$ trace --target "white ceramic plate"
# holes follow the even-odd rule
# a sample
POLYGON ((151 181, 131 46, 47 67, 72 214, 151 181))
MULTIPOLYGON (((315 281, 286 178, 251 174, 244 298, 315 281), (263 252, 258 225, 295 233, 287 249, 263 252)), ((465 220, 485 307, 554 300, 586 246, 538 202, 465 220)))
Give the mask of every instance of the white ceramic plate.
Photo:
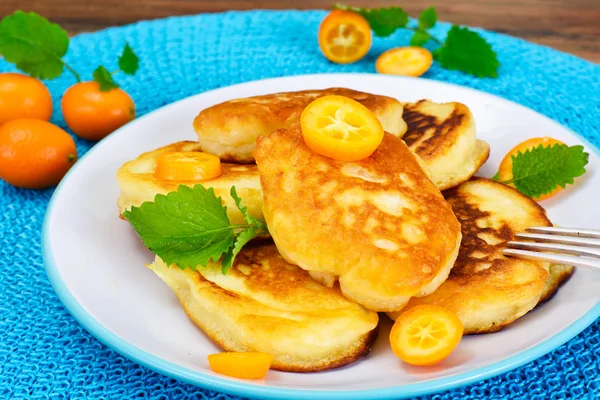
POLYGON ((328 74, 290 77, 251 82, 203 93, 169 105, 132 122, 98 144, 80 160, 56 190, 48 209, 43 231, 43 251, 47 272, 58 295, 67 308, 82 325, 100 340, 121 354, 156 371, 199 386, 250 397, 273 398, 352 398, 356 399, 409 397, 452 388, 502 373, 543 355, 570 339, 600 317, 600 273, 579 269, 553 299, 499 333, 466 337, 451 357, 434 368, 416 368, 401 363, 390 350, 388 340, 389 323, 384 323, 377 341, 369 356, 349 366, 327 372, 302 374, 270 371, 265 381, 244 381, 223 377, 210 371, 206 356, 219 350, 187 317, 170 288, 143 265, 153 259, 127 223, 119 219, 116 202, 119 191, 114 176, 120 165, 144 152, 180 140, 196 140, 191 121, 201 109, 229 99, 276 92, 341 86, 394 97, 407 101, 429 98, 435 101, 459 101, 469 106, 475 116, 478 136, 491 144, 491 157, 478 175, 489 177, 493 175, 503 155, 517 143, 534 136, 551 136, 571 145, 583 143, 590 154, 588 173, 572 188, 543 203, 555 225, 600 229, 600 208, 595 204, 600 194, 599 158, 594 147, 576 134, 538 113, 516 104, 485 93, 435 81, 364 74, 328 74))

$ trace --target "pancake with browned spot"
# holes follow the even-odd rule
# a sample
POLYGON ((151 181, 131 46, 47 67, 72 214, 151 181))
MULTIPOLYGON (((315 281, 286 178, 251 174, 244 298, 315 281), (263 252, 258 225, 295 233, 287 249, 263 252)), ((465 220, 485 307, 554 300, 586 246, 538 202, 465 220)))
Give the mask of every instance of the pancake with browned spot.
POLYGON ((257 137, 265 136, 278 129, 287 128, 298 121, 303 110, 311 102, 320 97, 328 95, 338 95, 348 97, 359 102, 372 111, 382 124, 385 130, 399 137, 405 133, 406 125, 402 118, 403 109, 401 103, 397 100, 389 97, 366 93, 345 88, 330 88, 319 90, 309 90, 293 92, 284 92, 252 97, 229 100, 201 111, 194 121, 194 128, 198 136, 198 140, 203 150, 207 152, 218 156, 225 161, 244 163, 254 163, 253 151, 257 137))
MULTIPOLYGON (((501 253, 507 242, 513 240, 515 234, 533 226, 552 226, 543 208, 534 201, 510 187, 488 179, 474 178, 444 193, 460 222, 463 237, 458 257, 448 279, 431 295, 412 299, 406 309, 422 304, 437 304, 448 308, 455 312, 464 324, 465 334, 495 332, 519 318, 536 306, 543 296, 548 295, 558 286, 558 281, 563 277, 564 268, 553 268, 553 273, 549 274, 549 263, 506 257, 501 253)), ((390 314, 394 319, 398 314, 390 314)))
POLYGON ((154 264, 150 266, 175 292, 189 317, 216 343, 227 351, 257 351, 274 355, 272 368, 283 371, 312 372, 339 367, 350 363, 367 354, 377 335, 378 315, 345 298, 337 287, 328 288, 314 281, 305 270, 288 263, 280 256, 272 242, 264 242, 245 246, 238 255, 233 266, 226 274, 222 273, 220 263, 211 263, 206 267, 198 267, 197 271, 183 270, 174 265, 169 267, 157 257, 154 264))
POLYGON ((132 206, 139 206, 146 201, 154 201, 156 194, 166 194, 176 190, 180 185, 193 186, 199 184, 207 188, 213 188, 216 196, 222 198, 222 202, 227 208, 228 217, 233 224, 241 224, 245 223, 244 219, 230 195, 230 187, 235 186, 238 194, 242 199, 243 205, 247 206, 250 214, 257 218, 262 219, 262 197, 259 178, 256 165, 243 165, 227 163, 221 163, 222 174, 212 179, 196 181, 178 181, 157 179, 154 174, 159 156, 167 152, 178 152, 182 151, 189 152, 201 151, 201 147, 197 142, 182 141, 142 154, 136 159, 124 164, 117 172, 117 180, 120 190, 120 194, 117 202, 120 213, 132 206))
POLYGON ((378 149, 368 158, 354 162, 337 161, 314 153, 305 145, 299 124, 287 129, 280 130, 257 140, 256 156, 263 192, 263 212, 271 234, 281 254, 289 261, 313 273, 313 277, 330 284, 338 277, 342 291, 349 298, 374 311, 393 311, 403 308, 411 297, 427 295, 435 290, 446 278, 457 254, 461 236, 459 224, 448 203, 423 171, 417 159, 402 140, 386 132, 378 149))
POLYGON ((432 180, 442 190, 454 187, 472 177, 488 158, 489 154, 489 146, 486 142, 476 139, 475 121, 468 107, 460 103, 435 103, 428 100, 422 100, 415 103, 408 103, 404 104, 403 118, 406 122, 408 127, 403 139, 412 151, 422 159, 430 172, 432 180))

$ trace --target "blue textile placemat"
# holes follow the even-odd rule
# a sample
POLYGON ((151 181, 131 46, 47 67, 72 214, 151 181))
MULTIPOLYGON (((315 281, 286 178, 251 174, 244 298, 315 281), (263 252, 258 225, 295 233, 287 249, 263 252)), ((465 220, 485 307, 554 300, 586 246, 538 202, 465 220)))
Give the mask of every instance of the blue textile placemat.
MULTIPOLYGON (((41 257, 40 234, 44 214, 53 190, 34 191, 17 189, 0 181, 0 398, 29 399, 100 398, 123 399, 232 399, 236 397, 203 390, 157 374, 128 360, 104 346, 80 326, 64 308, 53 291, 45 273, 41 257)), ((318 25, 326 13, 319 11, 252 11, 170 18, 80 35, 72 40, 67 60, 89 80, 95 67, 101 64, 112 70, 126 40, 141 58, 141 69, 134 78, 118 77, 123 87, 134 99, 140 115, 182 98, 211 89, 262 78, 322 72, 375 72, 374 63, 377 55, 389 48, 408 44, 409 37, 403 31, 384 39, 375 37, 372 49, 364 59, 352 65, 335 65, 322 58, 317 45, 318 25)), ((600 66, 567 54, 504 35, 482 31, 497 52, 502 65, 498 79, 478 79, 462 73, 444 70, 435 64, 425 77, 472 87, 510 99, 544 114, 580 133, 596 145, 600 144, 600 66)), ((430 399, 590 399, 600 397, 600 322, 596 321, 592 326, 550 354, 511 372, 464 388, 426 397, 430 399)), ((66 72, 61 78, 47 83, 54 96, 54 122, 65 128, 60 111, 60 96, 74 81, 66 72)), ((77 139, 79 154, 83 154, 93 143, 77 139)), ((435 32, 442 38, 450 25, 440 23, 435 32)), ((13 67, 0 60, 0 72, 13 71, 13 67)))

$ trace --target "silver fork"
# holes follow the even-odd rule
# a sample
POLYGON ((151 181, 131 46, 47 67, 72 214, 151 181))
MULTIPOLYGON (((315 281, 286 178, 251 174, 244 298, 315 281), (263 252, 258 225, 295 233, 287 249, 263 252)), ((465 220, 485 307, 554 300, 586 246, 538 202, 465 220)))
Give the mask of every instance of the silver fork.
POLYGON ((587 268, 600 269, 600 231, 596 230, 549 227, 534 227, 528 229, 523 233, 516 234, 515 238, 527 241, 511 241, 507 243, 507 248, 502 251, 504 255, 532 260, 549 262, 587 268))

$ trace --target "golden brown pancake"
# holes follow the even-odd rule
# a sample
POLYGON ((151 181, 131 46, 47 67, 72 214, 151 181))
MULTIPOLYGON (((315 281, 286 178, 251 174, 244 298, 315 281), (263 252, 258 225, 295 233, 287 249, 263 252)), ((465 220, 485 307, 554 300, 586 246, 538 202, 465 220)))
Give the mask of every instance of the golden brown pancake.
POLYGON ((541 296, 538 304, 542 303, 549 300, 557 291, 561 285, 567 281, 574 272, 574 267, 565 265, 550 265, 549 272, 549 277, 547 281, 541 296))
POLYGON ((222 198, 224 204, 227 208, 227 213, 231 223, 236 224, 244 223, 244 219, 230 195, 230 187, 235 186, 238 194, 242 199, 242 203, 247 206, 250 214, 257 218, 262 219, 262 197, 259 178, 256 165, 244 165, 225 163, 221 163, 222 175, 212 179, 199 181, 177 181, 157 179, 154 174, 158 158, 162 153, 184 151, 201 151, 201 147, 197 142, 181 141, 143 154, 136 159, 124 164, 117 172, 117 181, 121 192, 118 201, 118 205, 120 213, 132 206, 138 206, 147 201, 154 201, 156 194, 166 194, 176 190, 181 185, 193 186, 199 184, 208 188, 212 187, 216 196, 222 198))
POLYGON ((472 177, 485 162, 489 155, 489 145, 485 142, 476 138, 475 122, 469 108, 460 103, 435 103, 428 100, 422 100, 415 103, 405 103, 403 117, 408 126, 407 131, 403 137, 409 148, 421 158, 429 170, 433 181, 442 190, 452 188, 472 177))
POLYGON ((263 212, 271 234, 280 252, 286 260, 314 273, 314 277, 338 276, 342 291, 349 298, 374 311, 391 311, 402 309, 412 296, 423 296, 432 292, 445 280, 456 257, 460 241, 460 226, 449 205, 421 168, 416 158, 402 141, 393 135, 386 133, 380 146, 369 158, 355 162, 342 162, 313 153, 304 143, 299 124, 287 129, 278 130, 267 137, 258 137, 255 154, 263 190, 263 212))
POLYGON ((381 122, 385 130, 401 138, 406 130, 406 125, 402 118, 403 109, 401 103, 393 98, 361 92, 345 88, 331 88, 320 90, 310 90, 294 92, 285 92, 253 97, 230 100, 201 111, 194 121, 194 128, 198 136, 198 140, 203 150, 207 152, 218 156, 224 161, 243 163, 253 163, 254 159, 252 153, 255 148, 256 137, 265 136, 278 129, 287 128, 299 120, 302 111, 311 102, 320 97, 327 95, 339 95, 348 97, 359 102, 371 110, 381 122))
MULTIPOLYGON (((411 299, 406 309, 422 304, 437 304, 448 308, 455 312, 463 323, 465 334, 496 332, 534 308, 542 298, 554 292, 571 268, 555 266, 549 275, 549 263, 524 260, 503 256, 502 251, 508 241, 514 240, 514 235, 532 226, 552 226, 544 209, 534 201, 509 186, 484 178, 473 178, 459 186, 444 193, 447 200, 451 205, 461 224, 463 238, 458 257, 448 279, 433 293, 428 296, 411 299)), ((395 319, 399 313, 392 313, 391 317, 395 319)))
POLYGON ((175 265, 168 267, 157 257, 154 264, 150 266, 175 292, 189 317, 216 343, 227 351, 257 351, 274 355, 272 368, 283 371, 313 372, 339 367, 350 363, 367 354, 377 335, 378 315, 345 298, 337 287, 328 288, 314 281, 306 271, 288 263, 280 256, 272 242, 264 242, 259 244, 245 246, 235 260, 233 267, 224 275, 221 271, 221 263, 212 263, 206 267, 198 267, 198 271, 182 270, 175 265))

